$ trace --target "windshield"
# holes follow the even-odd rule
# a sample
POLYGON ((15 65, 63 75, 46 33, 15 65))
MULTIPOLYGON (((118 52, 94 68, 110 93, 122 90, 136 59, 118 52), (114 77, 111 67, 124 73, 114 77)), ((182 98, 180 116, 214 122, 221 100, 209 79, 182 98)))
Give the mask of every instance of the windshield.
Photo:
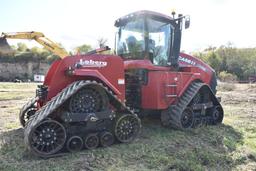
POLYGON ((166 66, 168 61, 171 38, 171 24, 150 18, 147 18, 143 17, 144 18, 135 18, 131 20, 122 26, 118 27, 118 33, 116 39, 116 51, 118 55, 123 57, 127 59, 150 59, 153 64, 156 65, 166 66))

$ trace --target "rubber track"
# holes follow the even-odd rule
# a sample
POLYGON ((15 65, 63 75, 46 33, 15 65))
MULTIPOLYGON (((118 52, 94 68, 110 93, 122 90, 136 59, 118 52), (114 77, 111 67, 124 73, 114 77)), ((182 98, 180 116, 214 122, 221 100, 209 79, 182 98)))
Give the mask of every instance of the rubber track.
POLYGON ((35 104, 38 99, 38 97, 35 97, 31 99, 24 105, 23 106, 20 110, 19 117, 20 122, 22 126, 24 126, 22 122, 21 121, 21 116, 23 116, 26 111, 35 104))
POLYGON ((187 107, 190 103, 194 97, 199 91, 203 86, 206 86, 206 84, 198 82, 192 82, 187 89, 179 99, 176 105, 173 105, 169 107, 168 112, 165 112, 163 117, 162 115, 162 124, 165 126, 171 127, 177 129, 184 129, 181 124, 181 120, 180 118, 183 112, 187 107))
POLYGON ((112 91, 101 83, 96 82, 96 81, 83 80, 81 81, 77 81, 71 84, 65 88, 59 93, 49 101, 41 108, 35 113, 27 123, 25 127, 24 134, 24 141, 26 146, 30 149, 29 137, 35 127, 41 122, 45 119, 49 118, 54 112, 57 109, 67 100, 74 94, 83 87, 89 85, 97 85, 103 87, 106 91, 107 93, 116 104, 118 103, 122 108, 126 110, 126 112, 129 111, 129 113, 134 114, 134 112, 132 111, 127 107, 118 99, 116 95, 114 95, 112 91))

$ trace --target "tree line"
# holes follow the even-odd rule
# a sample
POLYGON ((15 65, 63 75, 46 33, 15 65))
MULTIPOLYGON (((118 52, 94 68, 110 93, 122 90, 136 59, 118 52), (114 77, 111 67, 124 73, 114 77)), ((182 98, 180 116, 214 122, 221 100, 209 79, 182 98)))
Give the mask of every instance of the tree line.
MULTIPOLYGON (((203 50, 199 51, 192 52, 192 56, 193 55, 199 58, 211 66, 215 70, 218 77, 223 80, 227 79, 232 80, 248 80, 248 76, 256 75, 256 48, 237 48, 233 46, 230 42, 229 44, 218 47, 213 47, 211 46, 203 50)), ((11 46, 15 53, 11 55, 6 55, 0 54, 0 62, 26 62, 30 61, 39 62, 44 62, 51 63, 55 60, 59 58, 59 57, 55 55, 48 51, 48 50, 36 47, 29 48, 23 43, 19 43, 15 46, 11 46)), ((76 53, 80 53, 82 54, 87 52, 93 49, 91 45, 85 44, 74 48, 74 51, 69 52, 71 56, 76 53)), ((105 46, 107 39, 99 38, 98 43, 99 47, 105 46)))
POLYGON ((232 45, 233 44, 228 43, 227 45, 223 45, 219 47, 209 47, 203 50, 204 51, 193 52, 193 55, 201 59, 208 64, 214 69, 215 69, 217 76, 221 79, 230 79, 234 81, 237 80, 242 81, 246 81, 251 76, 256 75, 256 48, 237 48, 232 45))

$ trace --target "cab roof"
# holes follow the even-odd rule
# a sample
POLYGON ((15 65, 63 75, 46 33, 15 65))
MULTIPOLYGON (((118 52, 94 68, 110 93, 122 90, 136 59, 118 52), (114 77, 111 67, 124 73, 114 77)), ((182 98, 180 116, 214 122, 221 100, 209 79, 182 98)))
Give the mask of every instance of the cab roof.
POLYGON ((118 27, 122 25, 128 21, 133 18, 146 16, 149 17, 154 18, 165 21, 165 22, 169 22, 173 21, 173 18, 164 14, 159 13, 157 12, 145 10, 140 10, 142 11, 137 11, 124 16, 120 18, 115 21, 115 26, 118 27))

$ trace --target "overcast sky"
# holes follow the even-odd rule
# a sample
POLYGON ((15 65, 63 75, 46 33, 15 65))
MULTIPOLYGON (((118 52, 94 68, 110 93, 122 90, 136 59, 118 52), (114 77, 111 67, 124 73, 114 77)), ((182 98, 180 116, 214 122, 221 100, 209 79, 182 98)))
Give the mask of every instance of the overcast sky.
MULTIPOLYGON (((185 15, 190 14, 191 22, 190 28, 183 31, 182 49, 188 52, 204 49, 209 46, 219 46, 228 42, 232 42, 237 47, 256 47, 256 24, 255 20, 256 14, 256 0, 162 0, 79 0, 0 0, 0 32, 31 31, 38 31, 43 32, 46 36, 55 41, 63 44, 63 46, 69 50, 84 43, 96 46, 98 37, 103 37, 108 39, 108 43, 110 47, 114 47, 114 38, 115 32, 114 21, 118 18, 131 12, 139 10, 152 10, 169 15, 174 8, 177 13, 181 13, 185 15)), ((13 45, 17 41, 8 41, 13 45)), ((32 44, 25 41, 25 43, 32 44)))

